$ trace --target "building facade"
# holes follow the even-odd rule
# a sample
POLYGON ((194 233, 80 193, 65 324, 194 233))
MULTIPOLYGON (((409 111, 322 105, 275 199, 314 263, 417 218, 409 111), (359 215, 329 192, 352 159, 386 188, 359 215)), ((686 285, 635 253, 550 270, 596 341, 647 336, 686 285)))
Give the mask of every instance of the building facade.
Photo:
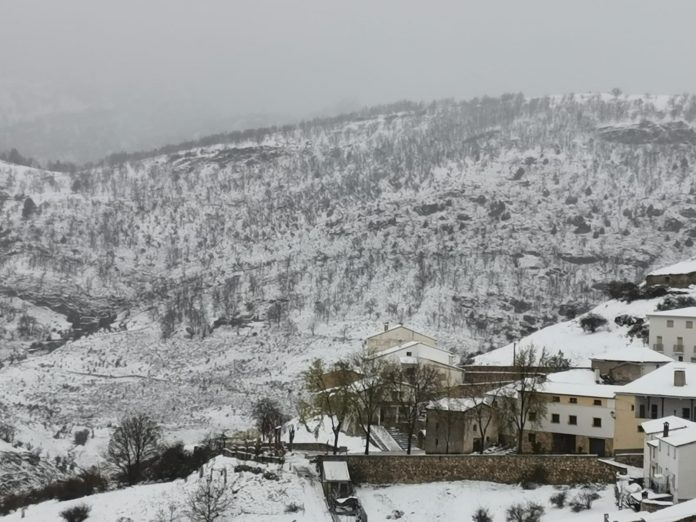
POLYGON ((696 307, 678 309, 651 313, 646 315, 649 321, 649 343, 651 348, 657 352, 665 354, 677 361, 696 362, 696 307))
POLYGON ((368 353, 372 354, 410 342, 418 342, 433 347, 437 347, 437 342, 434 338, 418 332, 402 325, 396 325, 391 328, 387 322, 384 326, 384 331, 366 338, 364 342, 364 346, 368 353))

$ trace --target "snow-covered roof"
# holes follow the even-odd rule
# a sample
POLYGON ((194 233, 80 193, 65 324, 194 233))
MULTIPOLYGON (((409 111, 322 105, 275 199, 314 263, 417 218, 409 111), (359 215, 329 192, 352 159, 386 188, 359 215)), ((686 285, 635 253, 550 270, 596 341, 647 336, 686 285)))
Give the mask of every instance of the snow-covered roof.
POLYGON ((384 334, 385 333, 390 332, 402 328, 418 334, 422 336, 430 339, 434 341, 436 340, 435 338, 427 335, 405 326, 401 324, 397 324, 386 328, 386 329, 371 335, 367 336, 367 339, 373 338, 384 334))
POLYGON ((662 311, 658 311, 647 314, 648 317, 653 316, 682 317, 696 317, 696 307, 686 307, 670 310, 662 311))
POLYGON ((411 341, 406 343, 383 350, 375 352, 373 356, 374 358, 378 358, 411 348, 417 345, 420 345, 428 349, 432 349, 440 351, 451 355, 451 352, 442 348, 430 346, 417 341, 411 341))
POLYGON ((594 371, 587 369, 574 369, 547 375, 547 379, 541 387, 540 391, 547 394, 579 396, 609 398, 613 398, 616 391, 620 386, 600 384, 595 383, 594 371))
POLYGON ((692 259, 684 261, 671 265, 657 269, 654 271, 649 273, 648 275, 666 275, 687 274, 691 273, 696 272, 696 259, 692 259))
POLYGON ((443 398, 438 400, 429 402, 426 408, 432 410, 450 411, 459 412, 465 412, 471 410, 479 404, 484 403, 484 399, 475 400, 471 398, 443 398))
POLYGON ((647 442, 647 446, 648 445, 652 447, 657 447, 658 443, 658 441, 656 440, 651 440, 647 442))
POLYGON ((322 461, 324 480, 328 482, 350 482, 350 477, 347 464, 345 461, 322 461))
POLYGON ((642 520, 646 522, 678 522, 684 520, 685 517, 696 515, 696 499, 694 499, 667 507, 651 513, 641 513, 642 520))
POLYGON ((643 376, 632 382, 620 387, 618 393, 624 394, 654 396, 669 397, 680 397, 691 398, 696 397, 696 364, 685 362, 674 362, 665 365, 643 376), (682 369, 685 373, 685 386, 674 386, 674 370, 682 369))
POLYGON ((675 432, 677 433, 670 432, 667 437, 661 436, 657 436, 656 439, 676 447, 692 444, 696 442, 696 427, 688 427, 675 432))
POLYGON ((696 423, 686 419, 672 415, 657 419, 652 419, 641 423, 641 427, 646 434, 661 433, 663 430, 664 422, 668 422, 670 431, 683 429, 689 427, 696 427, 696 423))
POLYGON ((670 357, 647 347, 641 346, 632 346, 628 346, 607 351, 607 352, 595 355, 590 358, 592 360, 625 362, 642 362, 657 363, 664 362, 668 363, 674 360, 670 357))

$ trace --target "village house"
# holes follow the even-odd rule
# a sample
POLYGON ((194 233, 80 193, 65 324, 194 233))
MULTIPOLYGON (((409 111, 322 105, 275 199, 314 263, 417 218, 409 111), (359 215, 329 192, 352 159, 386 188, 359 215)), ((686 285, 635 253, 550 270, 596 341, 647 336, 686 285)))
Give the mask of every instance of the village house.
POLYGON ((677 288, 685 288, 696 283, 696 260, 689 260, 669 266, 661 268, 650 273, 646 277, 646 284, 649 286, 662 285, 677 288))
POLYGON ((456 454, 477 452, 482 450, 481 431, 479 425, 479 420, 483 421, 485 428, 486 447, 499 443, 498 425, 494 411, 486 401, 469 398, 443 398, 428 404, 426 411, 426 427, 424 447, 426 453, 445 454, 456 454), (476 413, 481 410, 481 415, 476 413))
POLYGON ((393 347, 400 346, 406 343, 415 341, 433 348, 437 346, 437 342, 434 338, 418 332, 400 324, 390 327, 389 323, 385 323, 383 331, 368 337, 364 340, 363 344, 368 354, 373 354, 393 347))
POLYGON ((657 419, 671 415, 690 420, 696 419, 696 364, 683 362, 672 362, 630 383, 618 388, 616 392, 616 413, 614 446, 615 450, 628 451, 642 451, 644 443, 641 425, 646 419, 657 419))
POLYGON ((603 456, 612 454, 614 447, 614 426, 615 392, 622 387, 596 383, 595 372, 589 369, 576 369, 548 375, 539 392, 547 399, 547 413, 542 419, 529 418, 530 429, 525 431, 523 442, 523 450, 527 452, 574 453, 589 453, 603 456))
POLYGON ((694 326, 696 322, 696 307, 685 308, 649 313, 647 317, 649 322, 649 342, 651 349, 669 356, 674 360, 696 362, 696 330, 694 326))
POLYGON ((603 381, 610 384, 627 384, 672 361, 671 357, 653 350, 647 347, 637 347, 632 346, 613 350, 591 357, 591 368, 598 373, 603 381))
POLYGON ((650 479, 658 472, 654 469, 656 462, 655 460, 656 454, 650 450, 655 447, 657 437, 665 434, 667 429, 669 433, 674 434, 681 430, 688 428, 696 428, 696 423, 689 420, 674 416, 669 416, 661 418, 646 421, 639 424, 644 436, 643 462, 644 484, 650 487, 650 479))
POLYGON ((392 362, 396 362, 405 368, 419 364, 431 366, 438 370, 442 376, 443 384, 454 386, 461 384, 463 377, 463 370, 454 364, 457 360, 456 356, 444 349, 429 345, 416 341, 413 341, 382 350, 373 354, 372 357, 376 359, 383 359, 392 362))
POLYGON ((675 502, 679 502, 696 498, 696 427, 690 426, 677 430, 671 430, 669 422, 665 421, 662 433, 646 443, 648 450, 648 463, 647 470, 650 488, 659 493, 668 493, 672 495, 675 502))

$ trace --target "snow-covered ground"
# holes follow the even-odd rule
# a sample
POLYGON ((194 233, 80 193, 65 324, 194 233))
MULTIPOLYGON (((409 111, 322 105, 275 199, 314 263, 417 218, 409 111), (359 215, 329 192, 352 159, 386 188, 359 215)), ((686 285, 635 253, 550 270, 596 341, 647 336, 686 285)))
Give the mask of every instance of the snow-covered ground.
MULTIPOLYGON (((387 520, 389 516, 393 517, 396 511, 402 511, 403 515, 399 520, 406 522, 445 521, 468 521, 478 507, 488 508, 495 522, 505 522, 505 509, 516 503, 538 502, 545 507, 545 514, 542 520, 546 522, 593 522, 602 520, 602 514, 616 511, 613 486, 608 486, 599 490, 600 498, 593 503, 591 510, 574 513, 567 507, 560 509, 551 506, 549 498, 560 490, 552 486, 542 486, 532 490, 525 490, 519 486, 475 481, 456 481, 409 485, 373 486, 365 486, 358 488, 357 495, 363 504, 370 520, 387 520)), ((568 501, 572 499, 581 489, 571 487, 568 491, 568 501)))
MULTIPOLYGON (((665 299, 661 298, 636 300, 629 303, 617 300, 609 300, 593 308, 589 313, 597 314, 607 319, 607 324, 601 327, 594 333, 585 332, 580 325, 581 316, 571 320, 552 325, 537 331, 515 342, 476 357, 475 364, 490 365, 512 365, 514 349, 519 350, 533 346, 539 351, 545 349, 548 354, 554 355, 560 350, 575 366, 590 367, 590 357, 610 352, 645 347, 641 338, 627 336, 629 326, 618 326, 613 320, 621 314, 645 319, 647 314, 655 311, 658 304, 665 299)), ((683 291, 689 296, 696 297, 696 286, 683 291)))
MULTIPOLYGON (((306 477, 300 477, 291 467, 307 464, 300 458, 291 460, 282 467, 248 462, 246 464, 273 472, 278 476, 278 480, 269 479, 260 474, 244 471, 236 473, 233 467, 244 462, 224 457, 216 457, 206 468, 206 472, 213 470, 214 475, 222 477, 220 471, 227 469, 228 483, 235 492, 233 502, 223 521, 242 520, 252 522, 290 522, 296 520, 312 522, 325 522, 328 517, 319 482, 306 477), (293 503, 301 506, 298 512, 289 512, 288 507, 293 503)), ((21 510, 0 519, 4 521, 45 522, 60 520, 59 512, 76 505, 86 504, 91 507, 90 520, 102 522, 156 522, 159 513, 168 513, 171 505, 180 518, 174 519, 181 522, 188 520, 184 515, 189 494, 198 486, 200 479, 197 472, 186 479, 168 483, 141 485, 64 502, 50 501, 28 507, 23 515, 21 510)))

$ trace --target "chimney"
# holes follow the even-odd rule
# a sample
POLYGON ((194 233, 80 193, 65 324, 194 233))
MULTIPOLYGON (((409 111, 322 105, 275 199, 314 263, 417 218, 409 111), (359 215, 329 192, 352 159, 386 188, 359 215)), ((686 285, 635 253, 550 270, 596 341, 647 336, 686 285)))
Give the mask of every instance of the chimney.
POLYGON ((385 322, 384 325, 384 332, 387 332, 389 328, 389 322, 385 322))
POLYGON ((669 422, 665 421, 663 425, 663 437, 668 437, 669 435, 669 422))
POLYGON ((686 369, 680 368, 675 368, 674 371, 674 386, 677 387, 681 387, 686 385, 685 370, 686 369))
POLYGON ((595 370, 594 368, 594 379, 595 383, 602 383, 602 380, 600 375, 600 371, 597 367, 595 370))

